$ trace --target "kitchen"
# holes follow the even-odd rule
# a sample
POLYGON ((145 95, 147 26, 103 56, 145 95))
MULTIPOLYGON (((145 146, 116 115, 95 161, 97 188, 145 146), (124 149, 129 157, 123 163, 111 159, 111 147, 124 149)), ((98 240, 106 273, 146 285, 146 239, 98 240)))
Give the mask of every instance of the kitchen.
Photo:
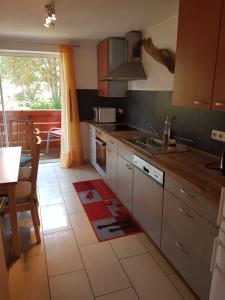
MULTIPOLYGON (((220 56, 220 51, 218 46, 220 19, 222 8, 222 0, 214 7, 211 1, 204 2, 206 14, 200 8, 203 2, 189 1, 189 5, 181 1, 184 7, 180 14, 181 20, 178 26, 178 8, 163 20, 151 26, 143 31, 143 37, 151 37, 156 47, 169 49, 177 55, 175 76, 164 66, 151 57, 142 48, 142 60, 147 76, 147 80, 133 80, 128 82, 127 97, 99 97, 97 89, 97 45, 99 41, 80 42, 81 48, 75 48, 78 101, 85 158, 89 160, 93 166, 151 239, 163 255, 161 259, 165 259, 180 273, 170 276, 177 279, 172 283, 180 293, 174 293, 166 281, 159 276, 161 284, 165 284, 165 293, 154 290, 150 282, 151 292, 146 286, 149 282, 143 277, 143 285, 131 274, 129 261, 122 263, 131 284, 115 289, 110 298, 106 296, 111 290, 97 293, 93 287, 95 296, 100 299, 177 299, 193 299, 198 296, 202 299, 209 299, 212 271, 213 277, 210 300, 224 299, 224 277, 223 230, 224 214, 222 206, 224 202, 224 194, 220 195, 225 180, 222 170, 213 170, 209 167, 220 168, 218 157, 223 153, 224 143, 212 138, 212 130, 217 130, 217 138, 224 139, 218 136, 225 130, 222 95, 216 95, 215 82, 215 66, 220 56), (177 140, 177 146, 147 145, 145 139, 143 149, 143 137, 157 140, 164 135, 166 116, 171 118, 170 130, 171 138, 177 140), (118 125, 93 122, 93 107, 116 107, 104 121, 112 122, 117 121, 118 125), (119 290, 126 290, 126 288, 136 290, 128 296, 116 295, 119 290), (193 295, 180 279, 180 275, 196 295, 193 295), (152 148, 157 149, 162 154, 148 153, 152 148), (202 26, 198 26, 199 20, 202 15, 202 26), (198 42, 192 44, 190 38, 198 42), (212 23, 216 28, 210 30, 212 23), (208 51, 209 44, 214 46, 208 51), (218 239, 219 227, 222 228, 218 239), (180 43, 180 36, 184 38, 180 43), (185 35, 188 29, 189 36, 185 35), (205 68, 199 69, 203 64, 205 68), (180 78, 185 81, 180 83, 180 78), (181 98, 184 103, 179 103, 181 98), (96 142, 96 137, 101 143, 96 142), (88 68, 88 72, 83 71, 88 68)), ((108 110, 96 109, 96 118, 108 110)), ((83 260, 89 260, 84 254, 83 260)), ((222 65, 222 58, 217 67, 222 65)), ((145 274, 135 265, 140 273, 145 274)), ((220 78, 224 76, 219 70, 220 78)), ((88 270, 90 278, 93 274, 88 270)), ((222 28, 219 33, 222 37, 222 28)), ((134 258, 139 259, 135 253, 134 258)))

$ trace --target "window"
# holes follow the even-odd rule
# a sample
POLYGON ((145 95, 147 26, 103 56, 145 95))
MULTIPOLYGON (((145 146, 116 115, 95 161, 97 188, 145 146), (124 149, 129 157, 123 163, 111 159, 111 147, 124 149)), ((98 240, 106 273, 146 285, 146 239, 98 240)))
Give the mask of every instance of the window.
POLYGON ((2 81, 4 100, 5 110, 28 110, 35 109, 39 110, 44 109, 61 109, 60 96, 61 98, 60 81, 60 64, 58 55, 54 54, 55 55, 49 55, 45 57, 43 55, 39 57, 31 56, 13 56, 15 55, 0 56, 0 74, 2 81))

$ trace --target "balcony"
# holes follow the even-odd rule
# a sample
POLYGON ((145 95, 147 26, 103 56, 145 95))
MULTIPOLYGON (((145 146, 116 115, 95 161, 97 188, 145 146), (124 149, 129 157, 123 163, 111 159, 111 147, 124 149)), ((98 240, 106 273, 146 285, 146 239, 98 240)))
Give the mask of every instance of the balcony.
MULTIPOLYGON (((40 136, 42 140, 41 147, 41 152, 40 159, 43 160, 55 159, 59 158, 60 150, 60 139, 51 139, 48 155, 47 156, 45 152, 46 148, 47 136, 48 130, 53 127, 61 127, 61 109, 57 110, 10 110, 6 111, 6 116, 7 120, 14 119, 12 120, 21 119, 29 119, 33 121, 35 127, 39 129, 40 133, 40 136)), ((2 121, 2 112, 0 112, 0 132, 2 132, 3 125, 1 119, 2 121)))

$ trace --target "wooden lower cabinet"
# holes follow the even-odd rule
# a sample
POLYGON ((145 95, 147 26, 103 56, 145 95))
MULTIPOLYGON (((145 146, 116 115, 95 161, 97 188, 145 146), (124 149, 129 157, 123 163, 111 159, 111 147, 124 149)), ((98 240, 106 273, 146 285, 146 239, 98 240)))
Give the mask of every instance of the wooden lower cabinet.
POLYGON ((133 216, 155 243, 160 247, 161 233, 162 216, 163 202, 163 189, 160 185, 156 183, 150 178, 134 167, 133 190, 133 216))
POLYGON ((162 236, 161 249, 164 254, 176 269, 182 276, 190 286, 202 300, 209 300, 209 295, 212 277, 210 272, 210 268, 195 255, 192 251, 185 243, 181 237, 176 234, 169 228, 168 224, 163 223, 162 232, 162 236))
POLYGON ((126 160, 119 155, 118 154, 117 160, 118 164, 117 171, 117 195, 118 197, 126 208, 132 213, 132 200, 133 172, 133 166, 126 160))
POLYGON ((164 192, 163 222, 162 231, 161 249, 165 255, 196 293, 202 300, 208 300, 211 283, 210 263, 212 255, 214 238, 218 235, 218 229, 203 218, 197 213, 165 189, 164 192))

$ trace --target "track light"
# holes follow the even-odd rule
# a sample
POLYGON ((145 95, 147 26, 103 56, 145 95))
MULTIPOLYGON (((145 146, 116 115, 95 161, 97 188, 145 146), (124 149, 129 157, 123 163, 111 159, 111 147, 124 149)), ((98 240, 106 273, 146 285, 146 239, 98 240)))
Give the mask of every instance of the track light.
POLYGON ((48 28, 49 28, 50 24, 53 27, 55 24, 56 19, 55 8, 55 2, 53 1, 50 2, 52 3, 45 5, 46 13, 47 11, 47 16, 45 20, 44 26, 48 28))

